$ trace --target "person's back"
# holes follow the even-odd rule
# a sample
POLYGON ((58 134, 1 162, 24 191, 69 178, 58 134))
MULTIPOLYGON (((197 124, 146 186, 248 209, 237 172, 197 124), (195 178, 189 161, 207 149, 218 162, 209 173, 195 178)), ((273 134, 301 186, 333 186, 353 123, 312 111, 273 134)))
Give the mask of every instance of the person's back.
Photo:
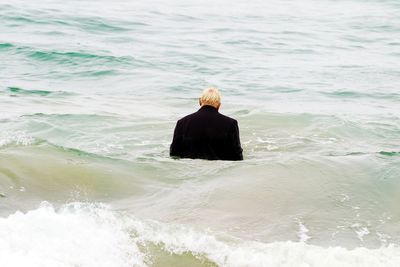
POLYGON ((237 121, 233 119, 223 115, 218 112, 220 105, 220 96, 218 90, 210 88, 204 91, 200 101, 201 108, 198 111, 183 118, 178 121, 174 133, 174 137, 170 149, 170 156, 185 158, 194 158, 214 160, 243 160, 242 149, 240 144, 239 131, 237 121))

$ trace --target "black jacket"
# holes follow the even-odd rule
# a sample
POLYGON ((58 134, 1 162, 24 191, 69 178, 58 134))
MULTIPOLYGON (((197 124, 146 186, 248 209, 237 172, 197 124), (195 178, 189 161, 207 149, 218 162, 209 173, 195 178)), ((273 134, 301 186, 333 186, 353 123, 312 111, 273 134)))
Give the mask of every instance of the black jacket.
POLYGON ((229 117, 220 114, 217 109, 211 106, 203 106, 198 111, 183 118, 178 121, 175 128, 173 140, 170 149, 170 156, 185 158, 196 158, 212 160, 243 160, 242 151, 239 135, 239 130, 237 121, 229 117))

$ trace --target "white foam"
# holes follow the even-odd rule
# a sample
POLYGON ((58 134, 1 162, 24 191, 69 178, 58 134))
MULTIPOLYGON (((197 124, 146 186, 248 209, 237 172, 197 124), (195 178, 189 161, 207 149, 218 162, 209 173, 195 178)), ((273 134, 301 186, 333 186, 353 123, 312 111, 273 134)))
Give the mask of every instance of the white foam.
POLYGON ((33 144, 35 140, 34 138, 26 134, 25 132, 21 131, 17 131, 13 132, 9 131, 4 131, 0 133, 0 147, 2 147, 7 146, 12 144, 26 146, 33 144))
POLYGON ((136 221, 130 226, 137 231, 137 235, 142 239, 142 242, 152 242, 156 244, 163 245, 167 251, 171 253, 180 254, 188 252, 198 256, 203 256, 214 262, 219 266, 235 267, 252 266, 257 267, 270 266, 283 267, 296 266, 309 267, 313 266, 342 267, 370 266, 377 267, 381 266, 390 267, 400 266, 400 247, 392 245, 378 249, 356 248, 358 249, 350 250, 340 247, 334 247, 324 248, 300 242, 276 242, 268 244, 257 242, 243 242, 223 240, 219 239, 212 235, 208 234, 200 233, 182 226, 170 226, 154 222, 151 224, 136 221))
POLYGON ((363 226, 359 223, 356 223, 351 226, 354 230, 357 235, 357 236, 361 242, 362 241, 363 241, 364 236, 369 234, 370 232, 367 227, 363 226))
POLYGON ((51 205, 44 205, 37 209, 24 213, 18 212, 6 218, 0 218, 0 266, 4 267, 13 266, 60 266, 103 267, 145 266, 152 257, 139 250, 139 245, 151 243, 161 246, 165 250, 173 254, 190 253, 195 256, 204 257, 220 266, 234 267, 251 266, 257 267, 268 266, 320 266, 335 267, 380 266, 391 267, 400 266, 400 248, 396 245, 391 245, 377 249, 358 248, 351 250, 340 247, 325 248, 300 242, 281 242, 267 243, 244 241, 225 236, 218 236, 209 232, 199 231, 183 225, 173 225, 152 221, 145 221, 136 219, 129 215, 122 215, 111 211, 104 205, 73 203, 56 210, 51 205))
POLYGON ((51 267, 65 266, 102 267, 122 266, 120 267, 144 266, 143 257, 136 245, 122 228, 115 216, 105 208, 94 205, 85 205, 77 203, 64 206, 61 210, 56 210, 47 204, 35 210, 24 213, 18 212, 6 218, 0 218, 0 266, 6 267, 10 266, 51 267))
POLYGON ((299 230, 298 232, 299 242, 305 242, 311 238, 307 233, 309 232, 309 229, 300 221, 298 222, 299 230))

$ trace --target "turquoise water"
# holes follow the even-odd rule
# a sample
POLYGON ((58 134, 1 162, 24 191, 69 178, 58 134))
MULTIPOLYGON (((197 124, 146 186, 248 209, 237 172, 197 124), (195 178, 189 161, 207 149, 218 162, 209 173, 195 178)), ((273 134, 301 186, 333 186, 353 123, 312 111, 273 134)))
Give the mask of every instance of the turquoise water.
POLYGON ((323 0, 277 1, 141 1, 48 1, 34 2, 14 0, 0 3, 0 266, 360 266, 398 266, 400 261, 400 213, 397 205, 400 200, 400 22, 398 1, 333 1, 323 0), (197 98, 206 86, 217 86, 223 95, 221 112, 238 120, 245 160, 241 162, 212 162, 200 160, 171 160, 168 153, 176 120, 198 109, 197 98))

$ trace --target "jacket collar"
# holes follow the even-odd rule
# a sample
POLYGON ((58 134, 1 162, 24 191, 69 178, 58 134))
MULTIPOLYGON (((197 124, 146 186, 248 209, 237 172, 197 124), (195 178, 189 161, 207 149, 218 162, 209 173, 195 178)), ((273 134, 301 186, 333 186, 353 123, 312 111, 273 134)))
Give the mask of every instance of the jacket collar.
POLYGON ((218 112, 218 110, 214 107, 209 105, 205 105, 203 106, 198 110, 201 111, 207 111, 214 112, 218 112))

